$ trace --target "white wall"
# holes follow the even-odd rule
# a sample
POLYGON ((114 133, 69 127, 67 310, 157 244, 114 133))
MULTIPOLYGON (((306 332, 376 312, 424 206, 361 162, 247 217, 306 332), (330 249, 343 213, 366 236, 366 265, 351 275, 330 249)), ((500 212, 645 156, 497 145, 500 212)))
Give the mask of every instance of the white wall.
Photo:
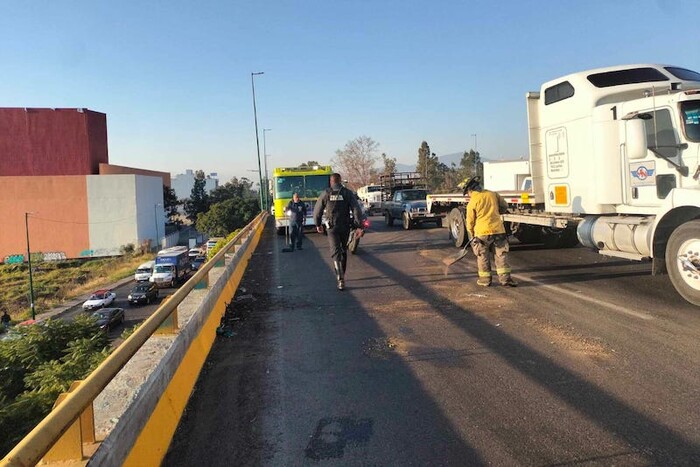
POLYGON ((92 175, 87 177, 88 212, 90 245, 93 256, 119 255, 121 246, 132 243, 137 248, 144 239, 155 239, 157 221, 160 237, 164 235, 164 213, 162 208, 154 209, 155 204, 163 205, 162 181, 160 177, 127 174, 123 175, 92 175))
POLYGON ((155 177, 137 175, 135 180, 136 184, 137 227, 138 240, 139 244, 146 239, 151 239, 151 245, 153 246, 162 241, 165 235, 165 215, 163 197, 163 186, 162 179, 155 177), (156 234, 157 233, 158 241, 156 241, 156 234))

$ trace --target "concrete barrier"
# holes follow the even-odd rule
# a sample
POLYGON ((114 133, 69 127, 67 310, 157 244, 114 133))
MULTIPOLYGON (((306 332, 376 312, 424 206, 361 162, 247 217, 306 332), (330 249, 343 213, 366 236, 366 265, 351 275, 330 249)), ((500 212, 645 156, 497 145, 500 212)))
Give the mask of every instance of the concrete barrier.
POLYGON ((232 300, 250 258, 262 233, 264 221, 242 243, 222 274, 211 287, 207 295, 187 324, 181 329, 173 344, 140 390, 139 396, 129 407, 116 426, 91 459, 90 464, 110 466, 117 465, 159 465, 165 455, 198 376, 216 336, 216 329, 224 312, 226 304, 232 300))

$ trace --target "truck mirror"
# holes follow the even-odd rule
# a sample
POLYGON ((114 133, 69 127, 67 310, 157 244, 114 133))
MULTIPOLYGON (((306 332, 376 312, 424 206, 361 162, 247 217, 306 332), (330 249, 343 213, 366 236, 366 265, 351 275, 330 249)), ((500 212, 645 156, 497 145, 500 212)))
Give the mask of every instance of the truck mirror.
POLYGON ((634 118, 626 121, 626 149, 628 160, 635 160, 642 159, 647 157, 647 134, 644 120, 639 118, 634 118))

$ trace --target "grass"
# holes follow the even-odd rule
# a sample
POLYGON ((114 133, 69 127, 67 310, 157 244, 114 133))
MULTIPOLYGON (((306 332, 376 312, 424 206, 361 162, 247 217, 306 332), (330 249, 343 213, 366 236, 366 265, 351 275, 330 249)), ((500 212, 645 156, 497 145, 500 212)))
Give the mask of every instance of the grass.
MULTIPOLYGON (((35 309, 37 314, 49 311, 53 308, 71 299, 108 286, 117 281, 133 274, 138 265, 146 261, 153 259, 153 255, 125 255, 120 257, 83 260, 69 260, 57 262, 42 262, 33 267, 33 280, 35 300, 35 309)), ((0 266, 0 315, 4 309, 9 313, 14 321, 20 321, 31 317, 29 306, 29 289, 28 268, 26 264, 4 265, 0 266)))

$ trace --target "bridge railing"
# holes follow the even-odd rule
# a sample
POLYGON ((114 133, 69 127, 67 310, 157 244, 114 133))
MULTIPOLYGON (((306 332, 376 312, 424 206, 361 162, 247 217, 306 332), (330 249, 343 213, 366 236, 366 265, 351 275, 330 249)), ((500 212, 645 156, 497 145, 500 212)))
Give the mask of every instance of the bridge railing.
MULTIPOLYGON (((73 431, 85 430, 86 425, 91 426, 94 434, 94 420, 86 421, 86 413, 92 417, 92 402, 149 339, 168 320, 177 324, 177 307, 195 288, 208 287, 208 294, 184 328, 180 330, 172 345, 157 367, 158 376, 149 375, 150 385, 145 385, 131 406, 131 416, 124 416, 113 430, 117 430, 123 422, 131 425, 112 444, 112 449, 97 449, 96 464, 126 465, 158 465, 165 453, 197 377, 216 335, 216 329, 227 302, 231 300, 260 237, 268 214, 263 211, 236 235, 234 239, 205 264, 146 320, 85 379, 73 385, 69 393, 63 394, 52 411, 1 461, 0 465, 17 466, 35 465, 73 431), (231 259, 224 273, 211 285, 208 277, 214 268, 223 266, 227 258, 231 259)), ((78 440, 79 446, 90 439, 91 435, 87 433, 78 440)), ((79 459, 59 455, 52 460, 79 459)), ((79 450, 78 457, 84 457, 84 453, 79 450)))

